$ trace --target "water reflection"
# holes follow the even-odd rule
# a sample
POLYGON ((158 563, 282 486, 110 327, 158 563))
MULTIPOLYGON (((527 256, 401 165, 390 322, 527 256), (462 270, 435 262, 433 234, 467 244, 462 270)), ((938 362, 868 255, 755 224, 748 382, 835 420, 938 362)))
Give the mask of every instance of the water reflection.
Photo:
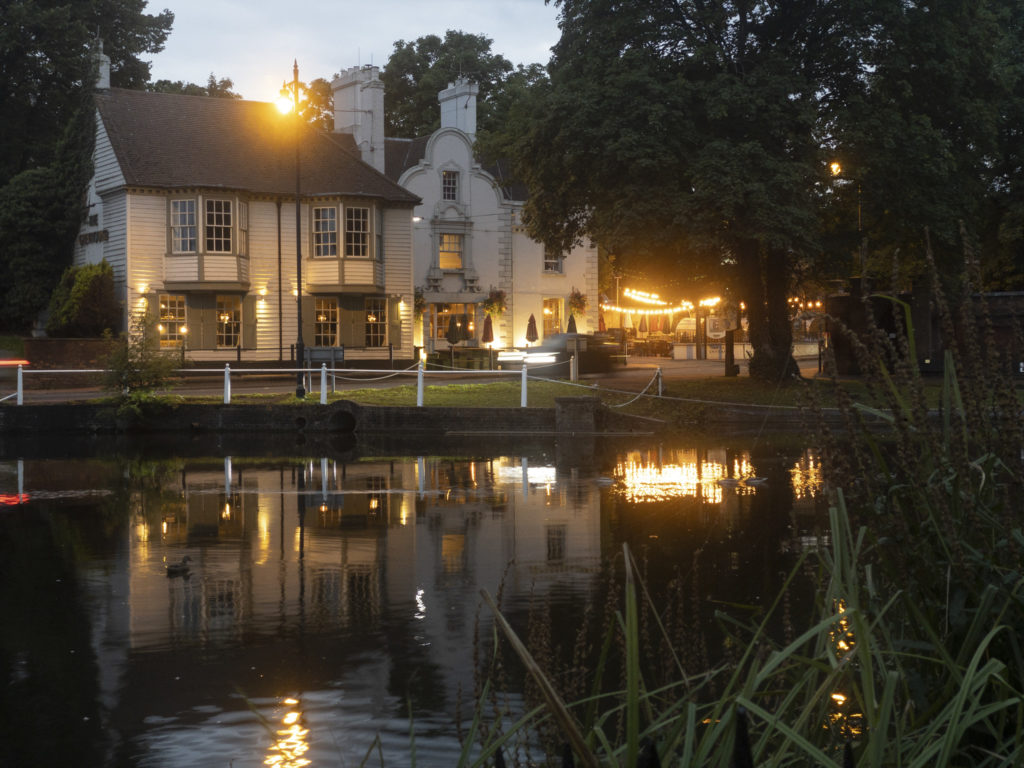
MULTIPOLYGON (((387 764, 404 764, 410 757, 408 712, 415 718, 417 760, 423 764, 449 763, 459 748, 452 722, 460 696, 473 690, 474 638, 489 631, 476 626, 480 587, 501 595, 511 622, 522 629, 531 599, 548 599, 567 628, 597 588, 596 575, 626 541, 650 552, 652 581, 699 549, 713 565, 709 588, 725 596, 734 584, 751 593, 764 588, 763 572, 783 570, 795 542, 821 536, 814 491, 815 457, 804 449, 763 460, 748 450, 722 447, 658 446, 617 454, 602 467, 559 467, 543 456, 307 458, 277 459, 234 455, 212 458, 112 458, 87 462, 35 461, 0 466, 0 493, 22 501, 0 524, 11 541, 26 544, 25 558, 57 551, 77 582, 75 611, 88 626, 88 642, 81 649, 81 674, 91 677, 109 763, 131 765, 256 764, 289 765, 358 763, 379 734, 387 764), (60 546, 29 540, 23 532, 43 521, 58 522, 60 546), (168 579, 167 565, 191 557, 187 574, 168 579)), ((3 657, 34 653, 30 639, 48 631, 40 615, 21 605, 5 613, 27 629, 3 657)), ((19 583, 29 601, 45 593, 44 574, 32 565, 19 583)), ((63 654, 60 642, 38 653, 63 654)))

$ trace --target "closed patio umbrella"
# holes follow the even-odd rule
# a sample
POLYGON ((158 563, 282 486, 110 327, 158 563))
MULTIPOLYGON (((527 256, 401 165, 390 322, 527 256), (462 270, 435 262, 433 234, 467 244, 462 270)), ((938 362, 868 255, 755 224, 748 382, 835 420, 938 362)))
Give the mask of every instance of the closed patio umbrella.
POLYGON ((492 320, 490 314, 485 317, 481 338, 481 344, 488 344, 493 343, 494 339, 492 320))
POLYGON ((528 324, 526 332, 526 339, 528 343, 536 342, 539 338, 535 316, 531 313, 528 320, 528 324))
POLYGON ((640 323, 637 329, 639 333, 646 333, 648 330, 648 326, 647 322, 646 315, 641 315, 640 323))
POLYGON ((602 312, 599 316, 598 327, 598 331, 603 333, 607 331, 605 320, 602 312))
POLYGON ((575 318, 571 313, 568 321, 566 333, 573 334, 578 333, 575 318))
POLYGON ((452 314, 450 317, 449 324, 446 332, 445 337, 451 346, 455 346, 460 341, 464 338, 460 327, 459 316, 452 314))

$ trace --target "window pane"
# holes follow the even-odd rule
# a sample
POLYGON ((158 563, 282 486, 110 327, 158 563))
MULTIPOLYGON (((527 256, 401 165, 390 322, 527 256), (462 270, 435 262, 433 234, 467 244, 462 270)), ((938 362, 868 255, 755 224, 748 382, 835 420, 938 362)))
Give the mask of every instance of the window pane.
POLYGON ((217 347, 235 347, 240 346, 241 320, 242 305, 241 298, 237 296, 217 296, 217 347))
POLYGON ((550 272, 561 273, 563 270, 563 257, 561 254, 552 252, 545 249, 544 256, 543 270, 546 272, 550 272))
POLYGON ((337 207, 318 207, 313 209, 313 257, 335 257, 339 254, 337 250, 338 244, 337 207))
POLYGON ((158 328, 160 348, 176 348, 181 346, 187 332, 185 306, 185 295, 176 295, 160 294, 159 299, 159 321, 158 328))
POLYGON ((197 228, 196 215, 196 200, 171 200, 171 240, 173 253, 194 253, 196 249, 197 228))
POLYGON ((453 303, 451 304, 431 304, 429 314, 431 336, 436 339, 447 339, 447 335, 453 316, 457 326, 460 330, 464 321, 466 326, 463 338, 475 338, 475 304, 453 303))
POLYGON ((230 253, 232 249, 232 226, 233 228, 231 201, 227 200, 207 200, 205 206, 206 213, 205 228, 205 248, 207 252, 216 253, 230 253))
POLYGON ((349 257, 369 257, 369 208, 362 208, 346 207, 345 212, 346 220, 345 243, 345 255, 349 257))
POLYGON ((559 299, 544 299, 543 304, 543 333, 544 337, 561 332, 561 311, 562 301, 559 299))
POLYGON ((337 340, 338 336, 338 302, 336 298, 315 298, 315 319, 314 346, 338 346, 337 340))
POLYGON ((442 199, 449 201, 458 201, 458 181, 459 175, 457 171, 442 171, 442 199))
POLYGON ((379 297, 365 298, 365 347, 379 347, 384 346, 386 342, 387 314, 386 299, 379 297))
POLYGON ((442 269, 461 269, 463 266, 463 234, 441 233, 440 237, 439 258, 439 267, 442 269))

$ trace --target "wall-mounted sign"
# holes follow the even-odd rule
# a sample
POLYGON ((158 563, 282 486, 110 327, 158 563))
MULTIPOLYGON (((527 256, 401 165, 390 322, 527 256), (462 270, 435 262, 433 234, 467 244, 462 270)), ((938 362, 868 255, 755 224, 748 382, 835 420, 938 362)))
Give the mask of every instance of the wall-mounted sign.
POLYGON ((98 231, 80 234, 78 240, 80 245, 84 246, 89 244, 108 241, 109 239, 109 233, 106 229, 98 231))

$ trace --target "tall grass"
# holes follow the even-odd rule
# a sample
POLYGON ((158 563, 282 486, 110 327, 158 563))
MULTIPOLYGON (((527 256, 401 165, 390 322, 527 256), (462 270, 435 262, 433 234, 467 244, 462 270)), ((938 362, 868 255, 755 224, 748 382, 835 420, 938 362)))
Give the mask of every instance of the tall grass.
MULTIPOLYGON (((718 619, 728 633, 727 660, 707 670, 688 669, 683 661, 693 649, 678 647, 666 607, 644 591, 642 571, 627 548, 619 564, 623 580, 600 647, 578 661, 592 688, 569 699, 559 689, 575 690, 562 670, 551 668, 515 635, 492 602, 501 632, 539 689, 538 709, 515 726, 533 735, 551 764, 559 764, 553 737, 569 745, 577 765, 598 766, 940 766, 1008 766, 1024 764, 1024 537, 1022 533, 1024 437, 1017 389, 1007 361, 1021 352, 998 350, 982 302, 962 300, 958 316, 951 311, 936 280, 935 295, 947 337, 941 408, 929 411, 917 366, 909 308, 894 298, 889 302, 903 331, 892 340, 879 331, 854 340, 874 406, 845 401, 846 430, 837 435, 821 419, 820 436, 829 469, 831 540, 794 569, 789 582, 757 623, 745 623, 720 612, 718 619), (816 618, 781 639, 768 628, 785 608, 789 585, 811 571, 819 585, 816 618), (865 415, 886 420, 887 429, 866 427, 865 415)), ((971 264, 963 282, 971 296, 971 264)))

